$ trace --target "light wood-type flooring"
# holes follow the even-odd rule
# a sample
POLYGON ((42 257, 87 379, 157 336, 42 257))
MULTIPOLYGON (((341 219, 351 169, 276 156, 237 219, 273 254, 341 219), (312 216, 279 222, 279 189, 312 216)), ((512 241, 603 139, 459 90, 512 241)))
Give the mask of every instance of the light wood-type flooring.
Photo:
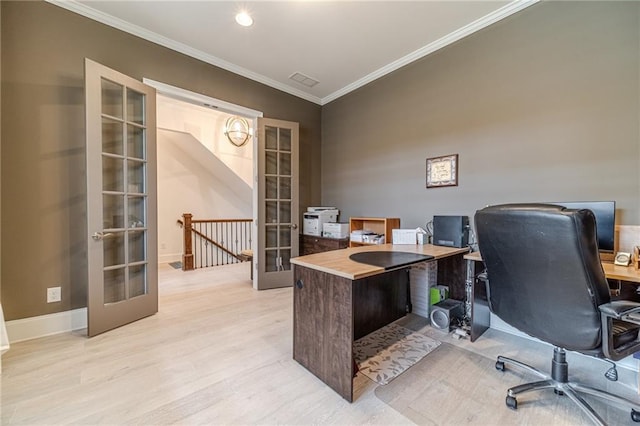
MULTIPOLYGON (((413 423, 377 398, 374 392, 376 384, 360 374, 356 377, 355 403, 348 403, 292 359, 292 288, 258 291, 252 290, 247 263, 189 272, 176 270, 167 265, 160 265, 160 306, 156 315, 89 339, 81 331, 15 343, 2 357, 1 424, 8 425, 78 424, 141 425, 178 424, 182 425, 219 424, 231 425, 252 424, 368 424, 395 425, 413 423)), ((427 327, 420 317, 408 317, 404 325, 422 330, 436 338, 492 358, 499 353, 520 358, 546 370, 550 362, 551 350, 549 346, 491 329, 476 342, 460 341, 427 327)), ((580 358, 570 371, 590 378, 599 385, 607 385, 602 375, 607 367, 605 362, 580 358)), ((612 385, 628 393, 635 393, 636 373, 620 370, 621 382, 612 385)), ((536 420, 522 407, 517 410, 517 424, 536 425, 536 420)), ((560 418, 556 425, 584 424, 584 419, 576 410, 576 417, 560 418)), ((482 379, 451 369, 461 380, 476 381, 482 379)), ((485 410, 507 410, 503 398, 485 410)), ((465 410, 464 395, 449 395, 461 403, 454 409, 465 410)), ((501 374, 492 369, 486 374, 501 374)))

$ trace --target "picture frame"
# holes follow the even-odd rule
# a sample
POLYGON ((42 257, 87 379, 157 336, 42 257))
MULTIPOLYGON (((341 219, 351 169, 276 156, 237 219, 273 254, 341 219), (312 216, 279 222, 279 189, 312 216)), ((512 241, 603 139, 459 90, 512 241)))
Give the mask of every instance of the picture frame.
POLYGON ((426 188, 434 188, 454 186, 458 186, 458 154, 453 154, 449 155, 436 157, 426 159, 426 188))

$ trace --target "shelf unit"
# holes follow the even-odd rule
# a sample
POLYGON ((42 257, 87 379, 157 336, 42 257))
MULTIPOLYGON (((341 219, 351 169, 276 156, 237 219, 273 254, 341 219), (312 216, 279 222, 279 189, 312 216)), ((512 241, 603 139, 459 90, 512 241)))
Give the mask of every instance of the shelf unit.
MULTIPOLYGON (((392 230, 400 228, 400 218, 390 218, 352 217, 350 220, 350 233, 356 230, 369 230, 385 237, 385 243, 392 243, 392 230)), ((369 243, 350 241, 348 246, 353 247, 368 245, 372 245, 369 243)))

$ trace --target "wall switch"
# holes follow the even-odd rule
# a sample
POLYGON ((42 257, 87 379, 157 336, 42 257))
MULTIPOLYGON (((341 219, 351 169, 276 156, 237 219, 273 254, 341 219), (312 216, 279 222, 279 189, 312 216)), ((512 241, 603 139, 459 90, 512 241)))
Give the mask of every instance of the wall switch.
POLYGON ((61 300, 61 287, 50 287, 52 288, 47 288, 47 303, 60 302, 61 300))

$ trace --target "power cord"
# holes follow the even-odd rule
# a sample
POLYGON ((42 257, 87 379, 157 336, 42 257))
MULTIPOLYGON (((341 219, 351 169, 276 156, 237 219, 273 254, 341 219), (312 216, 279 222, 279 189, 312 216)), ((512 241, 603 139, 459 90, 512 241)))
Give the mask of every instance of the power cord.
POLYGON ((477 241, 476 236, 474 230, 471 226, 468 226, 469 232, 469 240, 468 245, 471 249, 473 251, 477 251, 479 250, 477 241))
POLYGON ((606 372, 604 375, 608 380, 613 381, 617 381, 618 379, 618 375, 616 367, 616 364, 610 361, 606 360, 604 361, 611 363, 612 367, 608 370, 606 372))
POLYGON ((429 242, 432 243, 433 239, 433 220, 426 222, 425 229, 426 231, 428 236, 429 242))

